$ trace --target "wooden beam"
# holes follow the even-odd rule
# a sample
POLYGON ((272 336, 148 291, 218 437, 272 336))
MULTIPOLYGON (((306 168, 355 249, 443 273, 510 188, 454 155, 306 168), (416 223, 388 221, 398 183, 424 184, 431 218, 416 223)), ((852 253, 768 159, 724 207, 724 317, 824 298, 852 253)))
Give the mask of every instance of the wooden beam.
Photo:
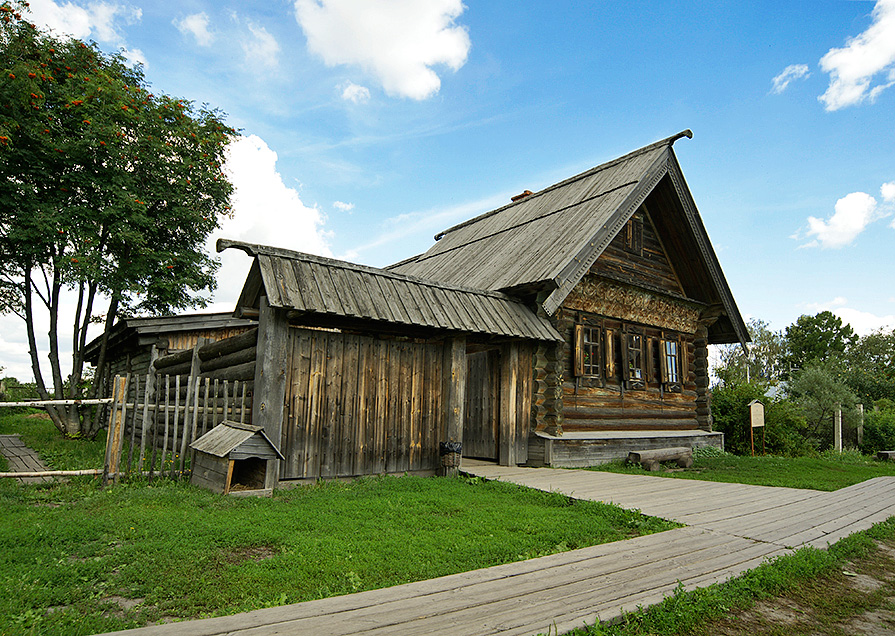
POLYGON ((502 345, 500 355, 500 387, 499 444, 499 464, 505 466, 515 466, 517 462, 517 403, 519 352, 519 345, 515 343, 502 345))
MULTIPOLYGON (((254 395, 252 411, 252 424, 262 427, 270 440, 277 444, 281 444, 286 391, 287 350, 289 331, 288 322, 284 312, 269 306, 266 296, 260 298, 259 328, 257 345, 258 359, 256 365, 254 379, 254 395)), ((265 488, 275 488, 279 478, 279 459, 268 460, 265 481, 265 488)))
POLYGON ((441 429, 443 433, 439 442, 462 442, 464 418, 467 367, 466 352, 466 339, 462 335, 445 340, 443 375, 443 424, 441 429))

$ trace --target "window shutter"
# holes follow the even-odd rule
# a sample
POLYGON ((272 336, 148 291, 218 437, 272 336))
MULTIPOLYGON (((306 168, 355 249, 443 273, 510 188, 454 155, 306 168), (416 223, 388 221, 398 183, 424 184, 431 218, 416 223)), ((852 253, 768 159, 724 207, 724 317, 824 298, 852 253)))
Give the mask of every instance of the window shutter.
POLYGON ((661 381, 664 385, 668 380, 668 361, 666 345, 666 340, 662 339, 663 340, 659 340, 660 354, 660 358, 661 362, 660 367, 661 377, 661 381))
POLYGON ((606 337, 605 341, 606 371, 606 379, 614 379, 616 376, 615 361, 615 353, 614 349, 615 345, 614 333, 614 329, 606 329, 605 333, 606 337))
POLYGON ((574 327, 574 351, 575 355, 574 360, 574 375, 579 377, 584 375, 584 329, 583 325, 577 324, 574 327))

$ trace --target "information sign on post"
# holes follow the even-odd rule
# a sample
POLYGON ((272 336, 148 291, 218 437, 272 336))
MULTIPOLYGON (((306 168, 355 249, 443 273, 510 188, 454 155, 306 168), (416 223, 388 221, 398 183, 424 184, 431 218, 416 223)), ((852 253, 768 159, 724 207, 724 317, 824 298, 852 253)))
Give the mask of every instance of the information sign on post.
POLYGON ((752 456, 754 456, 754 428, 762 428, 762 452, 764 455, 765 449, 765 434, 764 407, 763 403, 756 399, 749 403, 750 427, 750 439, 752 451, 752 456))

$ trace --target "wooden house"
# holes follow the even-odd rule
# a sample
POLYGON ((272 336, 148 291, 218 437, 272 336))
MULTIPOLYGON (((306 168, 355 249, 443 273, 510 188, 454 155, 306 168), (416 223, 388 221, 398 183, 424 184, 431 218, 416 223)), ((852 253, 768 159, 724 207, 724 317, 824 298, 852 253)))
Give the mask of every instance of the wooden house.
POLYGON ((382 270, 271 247, 221 240, 217 249, 238 248, 255 257, 235 313, 259 317, 253 424, 261 426, 283 451, 279 479, 299 479, 438 469, 438 443, 462 441, 463 455, 512 464, 567 466, 592 464, 626 456, 629 451, 674 446, 724 445, 722 435, 711 431, 707 345, 748 341, 748 335, 671 146, 685 131, 537 192, 525 192, 507 205, 441 232, 430 250, 382 270))
MULTIPOLYGON (((535 193, 524 193, 507 205, 443 231, 429 251, 389 267, 393 271, 450 284, 460 282, 478 289, 499 291, 520 300, 562 334, 562 342, 538 344, 534 359, 533 410, 528 463, 559 466, 591 464, 625 456, 628 451, 667 446, 723 445, 720 433, 711 433, 707 345, 749 341, 749 337, 672 148, 677 138, 693 136, 686 130, 535 193)), ((493 450, 470 445, 463 452, 495 460, 493 450)), ((478 438, 479 421, 468 418, 464 438, 478 438)), ((470 356, 470 373, 480 363, 470 356)), ((484 394, 473 399, 488 402, 484 394)))

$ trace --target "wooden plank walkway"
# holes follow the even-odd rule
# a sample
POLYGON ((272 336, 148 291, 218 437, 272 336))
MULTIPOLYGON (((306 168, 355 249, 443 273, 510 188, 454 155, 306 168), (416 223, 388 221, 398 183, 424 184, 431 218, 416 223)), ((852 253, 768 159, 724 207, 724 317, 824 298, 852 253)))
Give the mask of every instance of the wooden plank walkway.
POLYGON ((463 470, 488 479, 499 479, 585 499, 608 502, 687 524, 685 528, 520 562, 388 588, 229 616, 116 632, 144 636, 271 636, 278 634, 397 636, 454 633, 467 635, 559 633, 662 601, 681 583, 687 590, 723 581, 802 545, 822 546, 895 515, 895 478, 878 478, 832 493, 814 491, 556 469, 507 468, 464 459, 463 470))
MULTIPOLYGON (((42 461, 35 451, 25 445, 17 434, 0 435, 0 451, 7 459, 10 472, 34 472, 51 470, 42 461)), ((53 481, 53 477, 31 477, 29 478, 19 478, 18 481, 22 483, 40 483, 53 481)))

